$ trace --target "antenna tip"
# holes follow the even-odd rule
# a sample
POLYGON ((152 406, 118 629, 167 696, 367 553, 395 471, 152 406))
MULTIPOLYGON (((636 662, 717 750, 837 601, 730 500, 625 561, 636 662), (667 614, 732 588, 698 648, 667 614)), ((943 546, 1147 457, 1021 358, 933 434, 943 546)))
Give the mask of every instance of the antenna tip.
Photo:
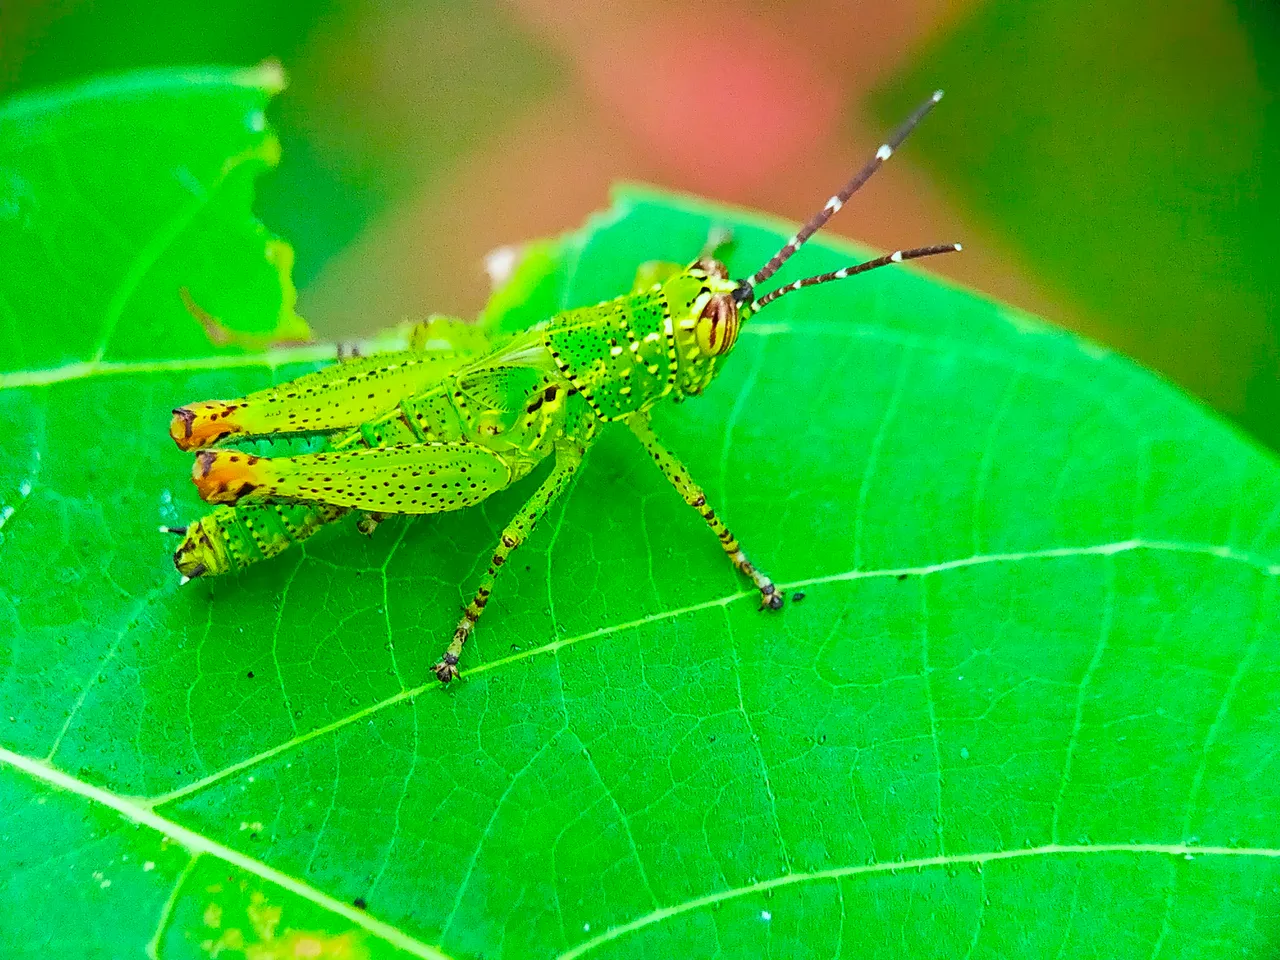
POLYGON ((938 89, 933 93, 932 97, 932 101, 935 103, 939 102, 944 96, 944 90, 938 89))
POLYGON ((962 244, 956 242, 953 246, 955 252, 962 252, 963 248, 962 244))

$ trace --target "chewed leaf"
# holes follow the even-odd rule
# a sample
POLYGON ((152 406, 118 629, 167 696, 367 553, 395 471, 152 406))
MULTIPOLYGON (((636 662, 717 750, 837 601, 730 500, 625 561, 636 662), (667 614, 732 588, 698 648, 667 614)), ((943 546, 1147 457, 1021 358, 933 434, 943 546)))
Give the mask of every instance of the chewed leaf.
POLYGON ((284 84, 279 67, 266 65, 250 70, 154 72, 107 79, 81 87, 25 96, 0 105, 0 302, 7 335, 0 347, 0 370, 28 370, 91 362, 134 362, 208 354, 209 334, 183 304, 183 289, 217 324, 221 345, 261 346, 309 339, 307 326, 295 312, 291 248, 267 232, 251 211, 254 178, 278 162, 280 145, 264 119, 267 102, 284 84), (57 332, 57 336, 33 337, 34 328, 57 332))
MULTIPOLYGON (((417 958, 841 957, 1213 957, 1274 952, 1280 863, 1280 466, 1170 386, 1099 348, 913 269, 889 269, 787 296, 752 319, 705 397, 655 411, 655 424, 751 554, 793 599, 770 616, 626 431, 606 430, 565 499, 507 565, 464 663, 466 681, 441 691, 431 669, 526 482, 459 513, 385 522, 371 539, 335 528, 241 575, 179 588, 161 525, 181 526, 202 511, 167 429, 173 407, 203 398, 240 396, 304 371, 316 348, 218 353, 176 295, 179 286, 230 330, 278 329, 285 287, 245 211, 262 135, 245 127, 270 85, 235 74, 151 74, 89 87, 0 115, 0 241, 35 252, 0 283, 0 749, 0 943, 66 956, 417 958), (173 216, 177 169, 210 183, 232 162, 216 201, 161 245, 131 217, 158 193, 173 216), (93 119, 103 157, 141 158, 115 192, 96 168, 58 172, 67 147, 49 131, 76 115, 93 119), (63 230, 42 248, 22 232, 56 207, 63 230), (144 128, 168 160, 152 164, 137 144, 144 128)), ((731 227, 730 270, 750 274, 785 240, 791 225, 684 197, 627 187, 607 213, 518 263, 486 315, 503 327, 624 292, 644 260, 689 261, 714 227, 731 227)), ((815 241, 788 263, 777 283, 841 266, 858 252, 815 241)))

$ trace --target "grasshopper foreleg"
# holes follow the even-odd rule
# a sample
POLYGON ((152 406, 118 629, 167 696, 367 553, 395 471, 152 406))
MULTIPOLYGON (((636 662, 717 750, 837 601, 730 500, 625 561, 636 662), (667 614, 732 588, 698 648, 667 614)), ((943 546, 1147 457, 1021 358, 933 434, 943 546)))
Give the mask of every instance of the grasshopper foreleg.
POLYGON ((784 598, 771 579, 752 564, 736 539, 725 524, 708 504, 704 493, 681 462, 658 440, 653 430, 647 413, 638 413, 628 418, 627 423, 650 454, 664 475, 690 506, 697 510, 719 541, 733 564, 755 584, 761 595, 761 608, 780 609, 784 598))
POLYGON ((563 442, 557 444, 554 465, 551 472, 504 530, 494 551, 490 562, 473 599, 465 608, 452 640, 442 658, 433 668, 438 679, 444 684, 460 676, 457 665, 464 646, 489 599, 500 569, 510 555, 525 539, 566 487, 581 463, 586 447, 577 443, 563 442))

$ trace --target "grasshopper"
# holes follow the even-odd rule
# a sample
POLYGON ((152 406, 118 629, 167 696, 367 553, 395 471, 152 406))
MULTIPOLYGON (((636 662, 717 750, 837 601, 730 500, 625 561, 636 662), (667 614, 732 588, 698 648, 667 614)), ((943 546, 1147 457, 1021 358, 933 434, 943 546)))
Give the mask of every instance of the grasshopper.
POLYGON ((710 246, 688 265, 654 262, 640 266, 632 292, 590 307, 566 310, 520 333, 490 339, 474 325, 438 317, 412 330, 407 349, 355 358, 239 399, 197 402, 175 409, 169 432, 181 450, 197 451, 192 476, 201 497, 218 508, 185 528, 167 529, 184 537, 173 558, 185 580, 245 568, 355 511, 358 529, 369 535, 386 515, 434 513, 467 508, 521 479, 550 457, 551 471, 504 530, 476 590, 434 672, 443 684, 457 678, 462 651, 488 601, 502 567, 572 480, 592 442, 605 425, 621 421, 631 430, 684 501, 701 515, 736 568, 758 588, 762 609, 779 610, 784 596, 748 556, 682 463, 654 434, 649 412, 660 401, 698 395, 708 386, 732 351, 742 325, 771 302, 803 287, 839 280, 887 265, 962 249, 958 243, 909 249, 792 282, 759 296, 757 291, 879 169, 942 96, 940 90, 914 111, 851 180, 754 274, 734 280, 710 246), (297 456, 260 457, 223 441, 312 433, 329 438, 326 450, 297 456), (449 350, 428 350, 426 345, 444 340, 449 350))

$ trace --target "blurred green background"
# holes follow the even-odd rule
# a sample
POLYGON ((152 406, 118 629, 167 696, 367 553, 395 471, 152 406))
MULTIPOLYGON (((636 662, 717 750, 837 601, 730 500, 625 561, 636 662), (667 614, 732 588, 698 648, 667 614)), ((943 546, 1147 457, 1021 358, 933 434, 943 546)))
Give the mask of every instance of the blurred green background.
POLYGON ((104 72, 154 65, 281 60, 293 81, 273 112, 284 146, 284 163, 260 188, 262 219, 296 245, 302 310, 322 336, 366 331, 431 312, 474 314, 487 294, 482 255, 496 246, 567 229, 604 204, 610 181, 640 179, 801 219, 821 203, 909 106, 939 85, 949 92, 943 106, 835 225, 836 232, 882 247, 961 239, 967 251, 929 267, 1128 353, 1196 393, 1271 446, 1280 448, 1280 10, 1274 0, 1036 0, 909 0, 891 5, 847 2, 640 2, 409 0, 219 0, 179 6, 131 0, 5 0, 0 6, 0 95, 104 72))

